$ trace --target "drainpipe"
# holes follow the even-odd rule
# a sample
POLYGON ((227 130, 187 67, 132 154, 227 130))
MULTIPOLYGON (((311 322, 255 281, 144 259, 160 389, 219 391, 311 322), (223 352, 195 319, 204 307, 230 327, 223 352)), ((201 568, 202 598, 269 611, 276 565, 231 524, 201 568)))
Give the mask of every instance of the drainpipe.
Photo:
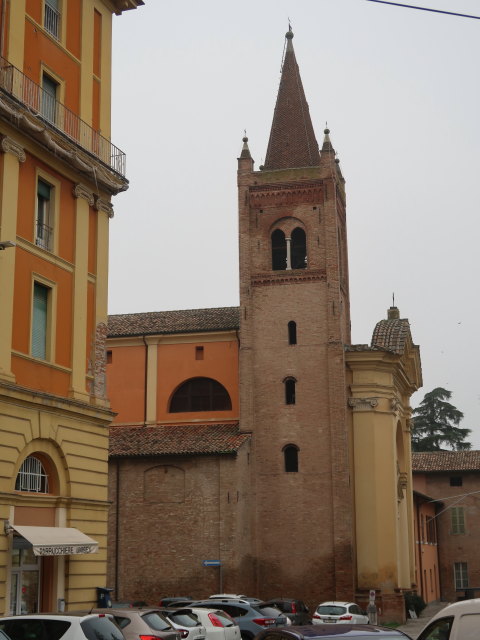
POLYGON ((146 335, 143 335, 142 337, 145 347, 145 356, 144 379, 144 420, 143 422, 144 426, 147 426, 147 393, 148 371, 148 345, 146 339, 146 335))
POLYGON ((119 599, 119 526, 120 528, 119 519, 120 493, 120 467, 119 469, 120 461, 117 457, 116 464, 116 489, 115 512, 115 576, 114 580, 115 584, 115 597, 118 602, 119 599))
POLYGON ((422 558, 422 542, 421 538, 420 515, 420 505, 417 501, 417 532, 419 555, 418 553, 419 559, 419 580, 421 591, 422 598, 423 597, 424 591, 423 567, 422 558))

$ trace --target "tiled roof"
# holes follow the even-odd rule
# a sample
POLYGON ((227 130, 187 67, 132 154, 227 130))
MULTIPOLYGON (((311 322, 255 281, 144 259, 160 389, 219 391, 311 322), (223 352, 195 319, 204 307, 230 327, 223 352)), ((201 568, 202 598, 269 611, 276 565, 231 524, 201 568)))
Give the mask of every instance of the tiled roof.
POLYGON ((470 450, 468 451, 446 451, 424 452, 418 452, 412 453, 412 470, 415 472, 432 472, 455 471, 480 471, 480 450, 470 450))
POLYGON ((222 330, 234 330, 239 328, 239 307, 225 307, 221 308, 199 309, 172 311, 110 315, 108 321, 108 337, 114 337, 145 335, 187 333, 215 331, 222 330))
POLYGON ((231 424, 205 424, 142 426, 134 426, 130 427, 114 426, 110 427, 110 448, 109 453, 111 457, 174 455, 194 455, 235 454, 242 445, 250 439, 250 434, 240 433, 238 423, 231 424))
POLYGON ((410 336, 410 327, 408 319, 388 319, 379 321, 374 330, 372 337, 372 347, 380 347, 399 354, 403 354, 408 336, 410 336))

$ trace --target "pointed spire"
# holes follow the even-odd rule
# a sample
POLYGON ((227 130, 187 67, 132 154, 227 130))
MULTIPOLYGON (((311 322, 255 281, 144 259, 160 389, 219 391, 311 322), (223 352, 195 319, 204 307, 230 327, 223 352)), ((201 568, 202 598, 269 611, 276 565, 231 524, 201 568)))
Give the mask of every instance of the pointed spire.
POLYGON ((322 147, 321 153, 328 153, 330 152, 334 154, 335 152, 331 142, 329 134, 330 134, 330 131, 327 127, 324 131, 324 139, 322 147))
POLYGON ((251 158, 250 149, 249 151, 248 142, 248 137, 245 135, 242 140, 243 140, 243 144, 242 149, 240 156, 240 158, 251 158))
POLYGON ((280 83, 264 166, 265 170, 302 167, 319 165, 319 150, 312 124, 293 47, 293 33, 290 29, 286 34, 287 44, 283 63, 280 83))

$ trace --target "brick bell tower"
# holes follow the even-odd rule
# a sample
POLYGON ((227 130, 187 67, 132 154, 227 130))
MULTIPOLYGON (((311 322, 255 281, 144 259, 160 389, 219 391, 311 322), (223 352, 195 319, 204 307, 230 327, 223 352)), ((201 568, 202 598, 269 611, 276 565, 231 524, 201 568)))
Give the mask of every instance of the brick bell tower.
POLYGON ((249 468, 252 491, 248 530, 252 531, 249 571, 242 571, 242 587, 261 597, 282 595, 303 597, 311 606, 326 599, 353 599, 355 588, 354 514, 351 479, 350 428, 348 416, 344 345, 350 343, 349 290, 344 181, 326 128, 321 151, 316 140, 289 30, 287 36, 280 84, 264 166, 255 172, 246 137, 238 164, 241 328, 240 333, 240 381, 241 431, 252 432, 252 451, 249 468))

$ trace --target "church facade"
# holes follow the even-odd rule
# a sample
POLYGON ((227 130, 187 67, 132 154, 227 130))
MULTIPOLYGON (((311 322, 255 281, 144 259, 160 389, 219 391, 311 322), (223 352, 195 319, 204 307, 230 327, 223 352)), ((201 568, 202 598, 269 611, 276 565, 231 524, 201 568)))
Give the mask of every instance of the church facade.
POLYGON ((118 415, 111 429, 110 470, 110 539, 109 579, 117 598, 153 601, 167 595, 205 596, 218 590, 262 597, 297 596, 314 606, 325 599, 354 599, 365 604, 374 589, 381 620, 404 618, 403 591, 413 589, 415 581, 410 444, 410 395, 422 385, 419 348, 413 343, 408 321, 393 306, 374 329, 370 345, 351 345, 345 184, 327 129, 320 150, 309 113, 289 30, 265 164, 256 171, 245 137, 238 163, 240 274, 240 307, 110 316, 107 365, 108 395, 118 415))

